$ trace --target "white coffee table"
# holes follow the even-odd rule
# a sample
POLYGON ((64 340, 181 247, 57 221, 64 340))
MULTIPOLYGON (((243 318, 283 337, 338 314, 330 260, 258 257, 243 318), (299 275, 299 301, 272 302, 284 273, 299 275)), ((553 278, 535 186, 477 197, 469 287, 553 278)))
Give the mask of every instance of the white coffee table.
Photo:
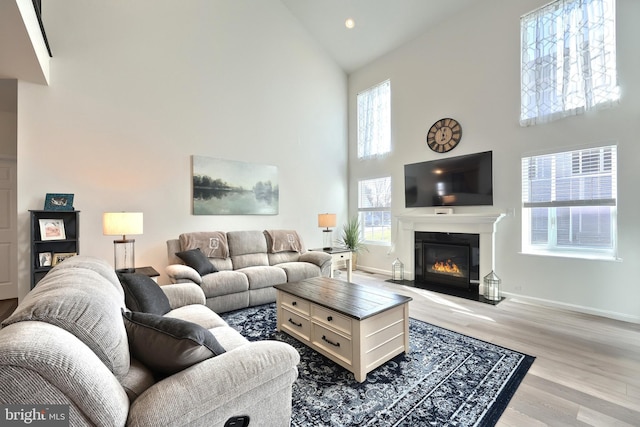
POLYGON ((409 351, 409 327, 408 304, 412 298, 378 289, 325 277, 319 277, 296 282, 276 285, 277 295, 277 329, 290 335, 353 373, 358 382, 366 381, 366 374, 399 354, 409 351))

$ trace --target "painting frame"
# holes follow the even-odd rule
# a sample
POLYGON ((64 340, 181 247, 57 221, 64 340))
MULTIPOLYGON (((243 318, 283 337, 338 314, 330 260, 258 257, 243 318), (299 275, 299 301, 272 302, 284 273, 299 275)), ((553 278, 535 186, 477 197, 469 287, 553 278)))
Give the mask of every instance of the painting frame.
POLYGON ((42 252, 38 254, 38 267, 42 268, 45 267, 51 267, 52 265, 53 256, 52 252, 42 252))
POLYGON ((77 255, 77 253, 75 252, 66 252, 62 253, 54 253, 52 259, 52 266, 55 266, 60 263, 67 259, 77 255))
POLYGON ((42 241, 61 240, 66 240, 66 236, 64 224, 64 220, 59 218, 43 218, 39 220, 40 236, 42 241))
POLYGON ((277 215, 279 211, 279 194, 278 171, 277 166, 271 165, 193 155, 192 160, 192 215, 277 215))
POLYGON ((74 199, 74 194, 68 193, 46 193, 44 207, 44 211, 74 211, 73 203, 74 199))

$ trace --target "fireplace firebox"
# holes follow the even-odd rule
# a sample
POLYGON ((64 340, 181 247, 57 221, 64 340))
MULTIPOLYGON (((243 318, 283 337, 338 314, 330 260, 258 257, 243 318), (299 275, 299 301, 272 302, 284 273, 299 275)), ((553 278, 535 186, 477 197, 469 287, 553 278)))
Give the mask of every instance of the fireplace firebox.
POLYGON ((477 289, 479 282, 479 234, 453 233, 423 232, 415 232, 415 282, 467 290, 477 289))

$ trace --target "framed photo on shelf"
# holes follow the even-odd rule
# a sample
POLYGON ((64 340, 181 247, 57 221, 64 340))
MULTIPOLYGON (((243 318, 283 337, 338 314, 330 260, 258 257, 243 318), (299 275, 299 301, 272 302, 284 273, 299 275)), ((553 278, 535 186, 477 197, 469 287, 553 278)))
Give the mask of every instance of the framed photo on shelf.
POLYGON ((54 266, 62 262, 67 259, 77 255, 78 254, 74 252, 70 252, 68 253, 54 253, 53 256, 52 262, 52 266, 54 266))
POLYGON ((40 233, 42 241, 53 240, 65 240, 66 238, 64 223, 64 219, 39 219, 40 233))
POLYGON ((45 198, 44 211, 74 211, 73 202, 74 198, 74 194, 47 193, 45 198))
POLYGON ((43 252, 38 254, 39 267, 47 267, 52 266, 52 253, 50 252, 43 252))

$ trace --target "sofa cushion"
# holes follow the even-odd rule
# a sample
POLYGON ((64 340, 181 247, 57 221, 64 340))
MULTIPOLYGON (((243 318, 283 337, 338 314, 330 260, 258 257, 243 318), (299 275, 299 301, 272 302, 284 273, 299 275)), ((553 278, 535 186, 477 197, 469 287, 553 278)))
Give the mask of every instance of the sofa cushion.
POLYGON ((156 382, 153 374, 150 369, 134 358, 131 358, 129 371, 125 377, 120 380, 121 384, 125 391, 129 399, 130 403, 134 401, 139 396, 156 382))
POLYGON ((287 282, 296 282, 315 277, 321 276, 321 269, 316 265, 311 263, 303 262, 290 262, 286 263, 277 264, 276 266, 282 268, 286 273, 287 278, 287 282))
POLYGON ((200 285, 205 294, 206 298, 210 298, 229 294, 248 291, 249 287, 249 282, 247 276, 241 272, 235 271, 221 271, 213 275, 209 275, 203 278, 201 285, 200 285))
POLYGON ((281 264, 287 262, 295 262, 300 260, 301 254, 294 252, 281 252, 277 253, 269 253, 268 256, 269 261, 269 265, 276 265, 281 264))
POLYGON ((265 266, 269 265, 267 254, 267 244, 265 234, 261 231, 231 231, 227 233, 230 254, 233 264, 233 269, 237 270, 248 267, 255 266, 265 266))
POLYGON ((161 315, 165 314, 171 310, 171 307, 168 298, 156 282, 146 275, 131 273, 119 273, 119 278, 125 293, 125 303, 128 308, 133 311, 151 313, 161 315))
POLYGON ((254 267, 249 267, 238 270, 247 276, 250 290, 271 287, 277 284, 287 283, 287 276, 284 269, 273 266, 256 266, 254 267))
POLYGON ((92 350, 104 364, 116 377, 121 378, 129 371, 129 350, 126 333, 121 317, 121 309, 125 306, 124 299, 113 287, 106 283, 105 278, 98 272, 84 268, 54 268, 25 297, 13 314, 1 324, 5 326, 22 321, 36 321, 49 323, 65 330, 74 335, 92 350))
POLYGON ((202 276, 207 274, 214 273, 218 271, 200 249, 197 248, 176 253, 176 255, 184 261, 187 265, 191 267, 195 270, 202 276))
POLYGON ((225 352, 225 350, 208 330, 194 323, 183 320, 146 313, 123 311, 124 322, 129 339, 131 354, 152 370, 159 373, 171 375, 197 363, 225 352))
POLYGON ((172 310, 163 317, 170 317, 198 324, 206 329, 222 326, 227 326, 227 323, 216 313, 204 305, 193 305, 185 306, 172 310))

